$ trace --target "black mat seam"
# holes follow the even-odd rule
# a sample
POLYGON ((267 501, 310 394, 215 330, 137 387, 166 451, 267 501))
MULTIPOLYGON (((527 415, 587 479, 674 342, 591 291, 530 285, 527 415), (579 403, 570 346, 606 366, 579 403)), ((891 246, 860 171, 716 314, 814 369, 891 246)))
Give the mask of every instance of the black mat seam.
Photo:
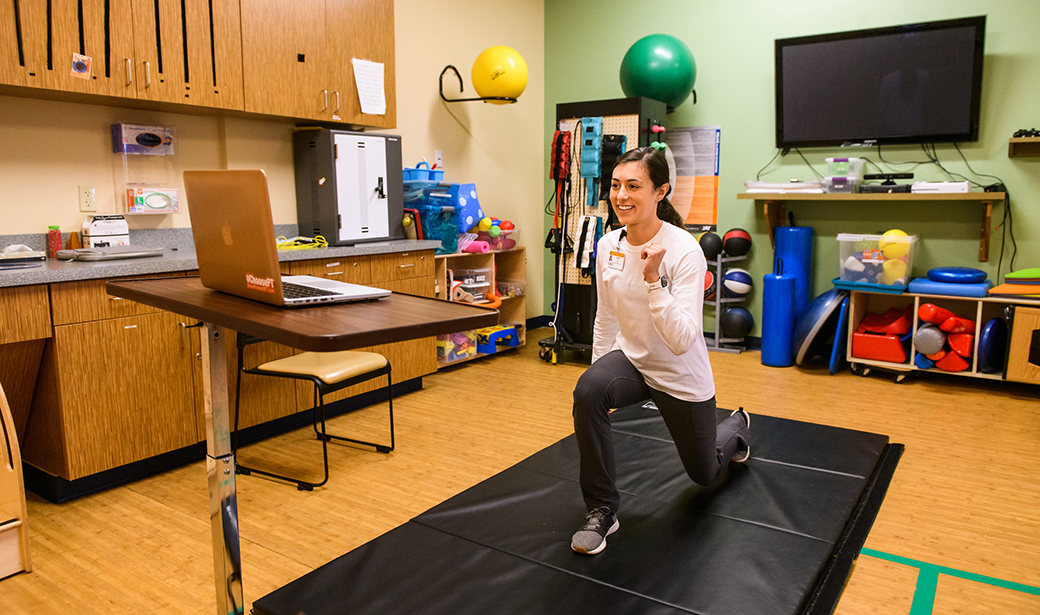
MULTIPOLYGON (((708 511, 695 511, 701 514, 731 520, 738 522, 745 523, 791 535, 811 539, 826 544, 834 544, 834 541, 827 540, 822 538, 762 523, 730 516, 708 511)), ((619 490, 620 493, 629 496, 663 504, 675 504, 673 502, 652 497, 641 494, 619 490)), ((540 470, 535 468, 523 467, 524 470, 537 473, 573 483, 579 482, 572 478, 540 470)))
MULTIPOLYGON (((868 478, 865 476, 810 466, 795 464, 754 456, 750 459, 794 467, 807 470, 852 477, 860 479, 868 478)), ((614 432, 630 436, 643 438, 649 440, 674 444, 672 440, 624 430, 622 429, 613 429, 614 432)))
MULTIPOLYGON (((582 575, 569 570, 501 549, 493 546, 487 545, 469 538, 451 533, 424 523, 417 517, 409 521, 434 531, 466 541, 478 546, 495 551, 507 556, 522 560, 543 568, 555 571, 608 588, 666 606, 687 613, 698 615, 709 615, 701 611, 693 610, 625 588, 582 575)), ((589 557, 576 554, 575 557, 589 557)))

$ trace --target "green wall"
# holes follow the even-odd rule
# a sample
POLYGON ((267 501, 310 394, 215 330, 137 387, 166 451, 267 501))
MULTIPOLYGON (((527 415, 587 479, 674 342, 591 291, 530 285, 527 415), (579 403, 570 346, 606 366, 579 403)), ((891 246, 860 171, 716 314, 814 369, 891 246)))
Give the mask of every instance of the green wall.
MULTIPOLYGON (((754 244, 746 266, 758 283, 746 307, 760 320, 763 276, 771 272, 772 252, 762 211, 754 202, 735 198, 774 155, 773 40, 781 38, 987 14, 986 50, 979 142, 959 144, 974 171, 1002 177, 1013 196, 1014 233, 1018 248, 1015 269, 1040 265, 1040 216, 1033 215, 1040 203, 1040 158, 1007 158, 1008 140, 1016 129, 1040 127, 1040 3, 1035 0, 879 0, 863 4, 800 0, 667 0, 641 4, 611 0, 545 0, 545 110, 546 152, 552 137, 556 103, 624 97, 617 74, 626 49, 641 37, 655 33, 671 34, 686 42, 696 56, 698 104, 687 102, 667 117, 667 127, 719 124, 722 130, 720 171, 719 232, 738 226, 751 232, 754 244)), ((882 204, 802 203, 788 203, 798 225, 815 227, 813 296, 828 289, 838 273, 838 233, 879 233, 895 227, 920 236, 913 271, 919 277, 935 266, 966 266, 984 269, 995 282, 1002 243, 999 230, 993 232, 989 263, 977 261, 982 210, 979 204, 921 203, 882 204)), ((864 155, 890 172, 911 170, 918 181, 950 180, 936 165, 887 165, 878 161, 877 150, 805 148, 801 151, 821 174, 826 174, 825 157, 864 155)), ((767 181, 810 180, 815 175, 794 151, 772 164, 761 177, 767 181)), ((945 168, 986 184, 993 180, 972 176, 952 144, 936 146, 945 168)), ((882 151, 886 161, 923 160, 919 146, 885 146, 882 151)), ((545 258, 545 314, 550 314, 553 277, 551 258, 545 258)), ((1005 207, 994 207, 992 227, 999 226, 1005 207)), ((1007 273, 1011 243, 1008 238, 1001 274, 1007 273)), ((545 181, 546 200, 552 193, 551 182, 545 181)), ((711 331, 713 319, 706 318, 706 328, 711 331)), ((757 322, 752 335, 761 335, 757 322)))

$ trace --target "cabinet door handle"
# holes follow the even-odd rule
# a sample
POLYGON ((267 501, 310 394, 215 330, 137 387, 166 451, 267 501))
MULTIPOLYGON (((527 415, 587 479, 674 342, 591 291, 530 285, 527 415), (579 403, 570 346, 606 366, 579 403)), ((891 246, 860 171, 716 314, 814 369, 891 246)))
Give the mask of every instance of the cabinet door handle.
POLYGON ((328 263, 325 265, 327 268, 336 267, 340 266, 342 264, 339 262, 331 262, 333 263, 328 263))
POLYGON ((145 87, 146 88, 150 87, 151 83, 150 66, 150 62, 145 60, 144 64, 145 68, 145 74, 146 78, 145 87))
POLYGON ((108 299, 111 301, 117 301, 124 300, 124 298, 120 297, 113 296, 109 296, 108 299))
POLYGON ((126 85, 128 86, 132 85, 133 80, 132 67, 132 63, 130 58, 125 58, 126 65, 127 71, 127 80, 126 85))
POLYGON ((344 271, 338 271, 336 272, 326 272, 326 276, 344 275, 344 271))
POLYGON ((123 329, 135 329, 139 326, 137 325, 128 325, 123 327, 125 328, 123 329))
POLYGON ((410 264, 405 264, 399 265, 399 268, 415 267, 415 263, 408 263, 410 264))
POLYGON ((340 109, 340 95, 339 91, 335 91, 335 113, 338 113, 340 109))
POLYGON ((324 111, 328 109, 328 91, 325 89, 322 90, 323 96, 323 106, 324 104, 322 111, 324 111))

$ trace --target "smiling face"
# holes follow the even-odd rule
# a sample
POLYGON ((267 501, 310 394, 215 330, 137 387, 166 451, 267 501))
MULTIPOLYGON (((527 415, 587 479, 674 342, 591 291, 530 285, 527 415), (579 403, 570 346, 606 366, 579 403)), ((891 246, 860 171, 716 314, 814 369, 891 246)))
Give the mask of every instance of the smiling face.
POLYGON ((657 214, 657 203, 667 195, 669 188, 667 183, 655 189, 644 164, 634 161, 617 165, 613 170, 610 197, 611 204, 621 224, 631 227, 656 226, 659 221, 657 214))

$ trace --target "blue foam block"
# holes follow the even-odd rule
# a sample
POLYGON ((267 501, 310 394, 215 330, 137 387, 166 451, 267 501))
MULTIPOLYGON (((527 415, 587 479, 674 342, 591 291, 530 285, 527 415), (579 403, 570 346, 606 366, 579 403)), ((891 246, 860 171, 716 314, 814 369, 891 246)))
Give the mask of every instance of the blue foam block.
POLYGON ((926 278, 916 278, 908 285, 908 291, 912 293, 972 297, 981 298, 986 296, 992 284, 989 280, 979 283, 961 283, 939 282, 933 281, 926 278))

